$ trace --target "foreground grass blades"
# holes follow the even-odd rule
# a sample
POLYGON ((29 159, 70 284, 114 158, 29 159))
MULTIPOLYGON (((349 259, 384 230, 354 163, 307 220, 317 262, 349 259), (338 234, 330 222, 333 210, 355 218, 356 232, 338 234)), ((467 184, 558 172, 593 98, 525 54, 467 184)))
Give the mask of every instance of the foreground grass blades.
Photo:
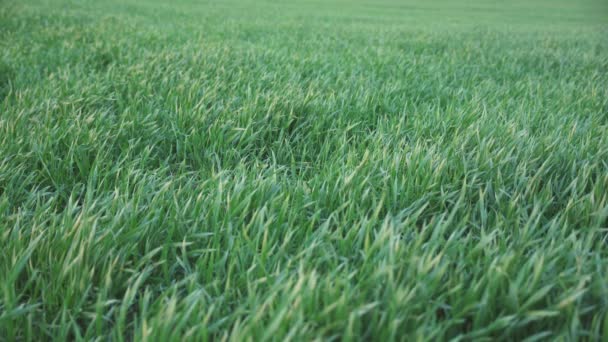
POLYGON ((544 1, 498 3, 483 1, 308 1, 76 1, 2 1, 0 13, 0 339, 232 340, 473 339, 599 339, 608 333, 608 13, 600 2, 544 1))

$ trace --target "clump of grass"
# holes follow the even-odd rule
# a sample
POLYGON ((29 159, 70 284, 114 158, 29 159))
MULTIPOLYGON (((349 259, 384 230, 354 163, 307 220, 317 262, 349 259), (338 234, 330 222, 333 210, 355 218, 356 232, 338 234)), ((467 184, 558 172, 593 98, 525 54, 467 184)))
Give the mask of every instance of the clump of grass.
POLYGON ((0 60, 0 101, 3 101, 4 99, 9 93, 11 89, 11 84, 15 75, 14 70, 7 64, 0 60))
POLYGON ((265 3, 237 0, 219 3, 142 1, 79 2, 26 0, 11 15, 0 18, 3 27, 0 75, 0 189, 0 335, 9 339, 260 340, 545 339, 599 339, 608 333, 608 89, 608 62, 605 17, 594 5, 562 1, 499 4, 438 2, 423 4, 387 0, 372 4, 356 1, 265 3))

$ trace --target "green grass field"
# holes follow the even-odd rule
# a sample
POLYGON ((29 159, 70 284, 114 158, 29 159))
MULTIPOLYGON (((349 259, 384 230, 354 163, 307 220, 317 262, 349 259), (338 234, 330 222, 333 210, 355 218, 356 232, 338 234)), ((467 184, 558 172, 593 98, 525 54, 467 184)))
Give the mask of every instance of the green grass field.
POLYGON ((288 340, 505 340, 608 340, 608 4, 600 0, 456 0, 296 0, 172 0, 1 0, 0 5, 0 340, 231 340, 235 341, 288 340))

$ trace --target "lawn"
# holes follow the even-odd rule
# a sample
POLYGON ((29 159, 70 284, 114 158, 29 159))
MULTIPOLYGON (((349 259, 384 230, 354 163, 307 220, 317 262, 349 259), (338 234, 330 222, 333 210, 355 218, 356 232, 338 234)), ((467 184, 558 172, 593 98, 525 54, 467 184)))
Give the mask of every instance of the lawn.
POLYGON ((608 4, 600 0, 429 0, 262 0, 0 0, 0 340, 231 340, 235 341, 290 340, 546 340, 608 339, 608 4))

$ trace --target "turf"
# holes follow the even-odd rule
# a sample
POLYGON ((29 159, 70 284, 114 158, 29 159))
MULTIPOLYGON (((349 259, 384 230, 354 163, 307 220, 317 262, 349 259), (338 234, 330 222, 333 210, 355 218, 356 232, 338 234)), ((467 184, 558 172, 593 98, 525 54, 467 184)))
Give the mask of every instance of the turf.
POLYGON ((274 1, 2 0, 0 8, 0 340, 303 340, 558 339, 600 339, 608 334, 608 6, 599 1, 384 0, 274 1))

